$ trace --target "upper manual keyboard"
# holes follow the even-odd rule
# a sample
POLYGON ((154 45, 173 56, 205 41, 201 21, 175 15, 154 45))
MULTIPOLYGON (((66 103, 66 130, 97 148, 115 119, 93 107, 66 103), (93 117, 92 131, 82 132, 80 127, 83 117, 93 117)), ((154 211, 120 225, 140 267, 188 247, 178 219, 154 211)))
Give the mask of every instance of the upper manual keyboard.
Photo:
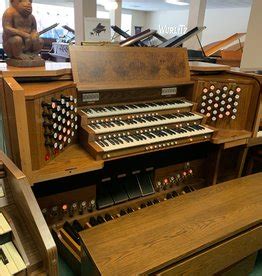
POLYGON ((178 99, 178 100, 167 101, 155 102, 140 103, 132 104, 120 105, 108 106, 98 107, 88 108, 82 109, 82 113, 83 112, 90 118, 103 117, 133 113, 137 113, 150 112, 165 110, 182 108, 191 107, 193 106, 193 104, 184 100, 182 100, 178 99))

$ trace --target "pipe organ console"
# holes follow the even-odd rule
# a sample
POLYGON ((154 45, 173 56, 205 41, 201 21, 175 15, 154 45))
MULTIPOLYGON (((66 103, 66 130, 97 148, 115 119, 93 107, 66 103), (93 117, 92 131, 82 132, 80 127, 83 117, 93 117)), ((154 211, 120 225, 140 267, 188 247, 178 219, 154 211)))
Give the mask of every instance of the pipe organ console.
MULTIPOLYGON (((200 208, 199 212, 211 236, 202 232, 201 224, 188 227, 190 233, 196 232, 198 241, 207 236, 211 237, 205 245, 197 244, 190 252, 198 252, 207 245, 216 252, 219 240, 224 245, 246 225, 238 225, 229 233, 219 236, 221 229, 215 230, 204 219, 204 209, 219 210, 212 215, 219 213, 220 203, 212 196, 213 191, 222 199, 221 191, 216 187, 202 188, 241 176, 246 156, 246 147, 257 128, 257 118, 259 111, 260 84, 254 76, 229 71, 227 67, 192 63, 189 68, 186 49, 123 48, 111 47, 71 47, 72 75, 70 69, 48 64, 45 69, 17 71, 9 68, 2 69, 0 84, 7 152, 14 162, 25 174, 37 200, 40 210, 52 234, 60 254, 79 275, 87 267, 91 269, 88 273, 105 273, 104 265, 94 251, 102 245, 87 238, 97 234, 104 241, 100 231, 111 232, 110 228, 117 230, 120 224, 128 239, 132 236, 134 242, 137 233, 130 232, 122 225, 125 221, 133 228, 132 216, 138 225, 151 225, 164 240, 169 233, 158 230, 159 222, 154 220, 161 213, 163 229, 173 230, 180 227, 174 222, 178 215, 175 210, 183 205, 186 218, 194 210, 193 201, 200 208), (169 221, 164 221, 164 210, 168 210, 169 221), (205 203, 200 209, 202 198, 205 203), (188 206, 187 199, 191 200, 188 206)), ((160 276, 165 268, 171 269, 172 262, 160 259, 151 266, 135 272, 148 274, 157 272, 160 276)), ((229 261, 210 271, 216 273, 255 252, 258 248, 254 245, 250 251, 239 253, 238 259, 228 257, 229 261)), ((190 240, 191 235, 180 229, 178 234, 184 240, 190 240)), ((229 185, 223 192, 230 194, 238 191, 229 185)), ((150 236, 143 232, 144 244, 155 234, 149 231, 150 236)), ((105 239, 103 250, 109 252, 110 242, 105 239)), ((251 179, 254 199, 259 192, 251 179)), ((48 252, 46 243, 39 254, 48 252)), ((235 204, 242 210, 241 200, 235 204)), ((125 239, 120 232, 121 244, 125 239)), ((176 262, 183 256, 182 250, 176 262)), ((183 225, 187 222, 178 217, 183 225)), ((122 252, 115 243, 112 249, 117 248, 122 252)), ((130 267, 135 268, 134 263, 129 263, 130 267)), ((248 219, 242 223, 252 223, 248 219)), ((41 226, 46 226, 43 219, 41 226)), ((53 262, 56 267, 56 258, 53 262)))

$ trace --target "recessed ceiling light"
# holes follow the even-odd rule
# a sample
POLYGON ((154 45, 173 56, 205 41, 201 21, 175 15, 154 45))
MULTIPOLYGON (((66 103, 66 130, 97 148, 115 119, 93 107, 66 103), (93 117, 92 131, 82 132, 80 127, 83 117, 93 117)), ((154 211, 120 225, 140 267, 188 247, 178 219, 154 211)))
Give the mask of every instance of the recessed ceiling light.
POLYGON ((177 0, 165 0, 166 3, 171 4, 183 6, 189 5, 189 3, 184 2, 177 0))

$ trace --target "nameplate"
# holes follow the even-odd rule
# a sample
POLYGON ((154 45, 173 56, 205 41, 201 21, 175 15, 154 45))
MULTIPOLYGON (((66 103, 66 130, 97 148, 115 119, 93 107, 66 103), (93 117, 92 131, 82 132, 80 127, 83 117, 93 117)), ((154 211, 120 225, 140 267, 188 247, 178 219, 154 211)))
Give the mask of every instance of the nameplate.
POLYGON ((169 88, 162 88, 162 92, 161 95, 163 96, 172 95, 176 95, 177 93, 177 87, 171 87, 169 88))
POLYGON ((92 102, 99 101, 99 93, 83 93, 82 96, 82 102, 92 102))

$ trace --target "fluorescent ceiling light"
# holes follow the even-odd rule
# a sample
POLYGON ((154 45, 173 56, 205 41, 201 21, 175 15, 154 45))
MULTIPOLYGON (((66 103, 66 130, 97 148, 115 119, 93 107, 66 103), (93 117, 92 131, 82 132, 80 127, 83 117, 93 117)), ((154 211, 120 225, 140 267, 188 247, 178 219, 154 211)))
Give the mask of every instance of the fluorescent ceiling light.
POLYGON ((166 3, 171 4, 183 6, 189 5, 189 3, 184 2, 177 0, 165 0, 166 3))

